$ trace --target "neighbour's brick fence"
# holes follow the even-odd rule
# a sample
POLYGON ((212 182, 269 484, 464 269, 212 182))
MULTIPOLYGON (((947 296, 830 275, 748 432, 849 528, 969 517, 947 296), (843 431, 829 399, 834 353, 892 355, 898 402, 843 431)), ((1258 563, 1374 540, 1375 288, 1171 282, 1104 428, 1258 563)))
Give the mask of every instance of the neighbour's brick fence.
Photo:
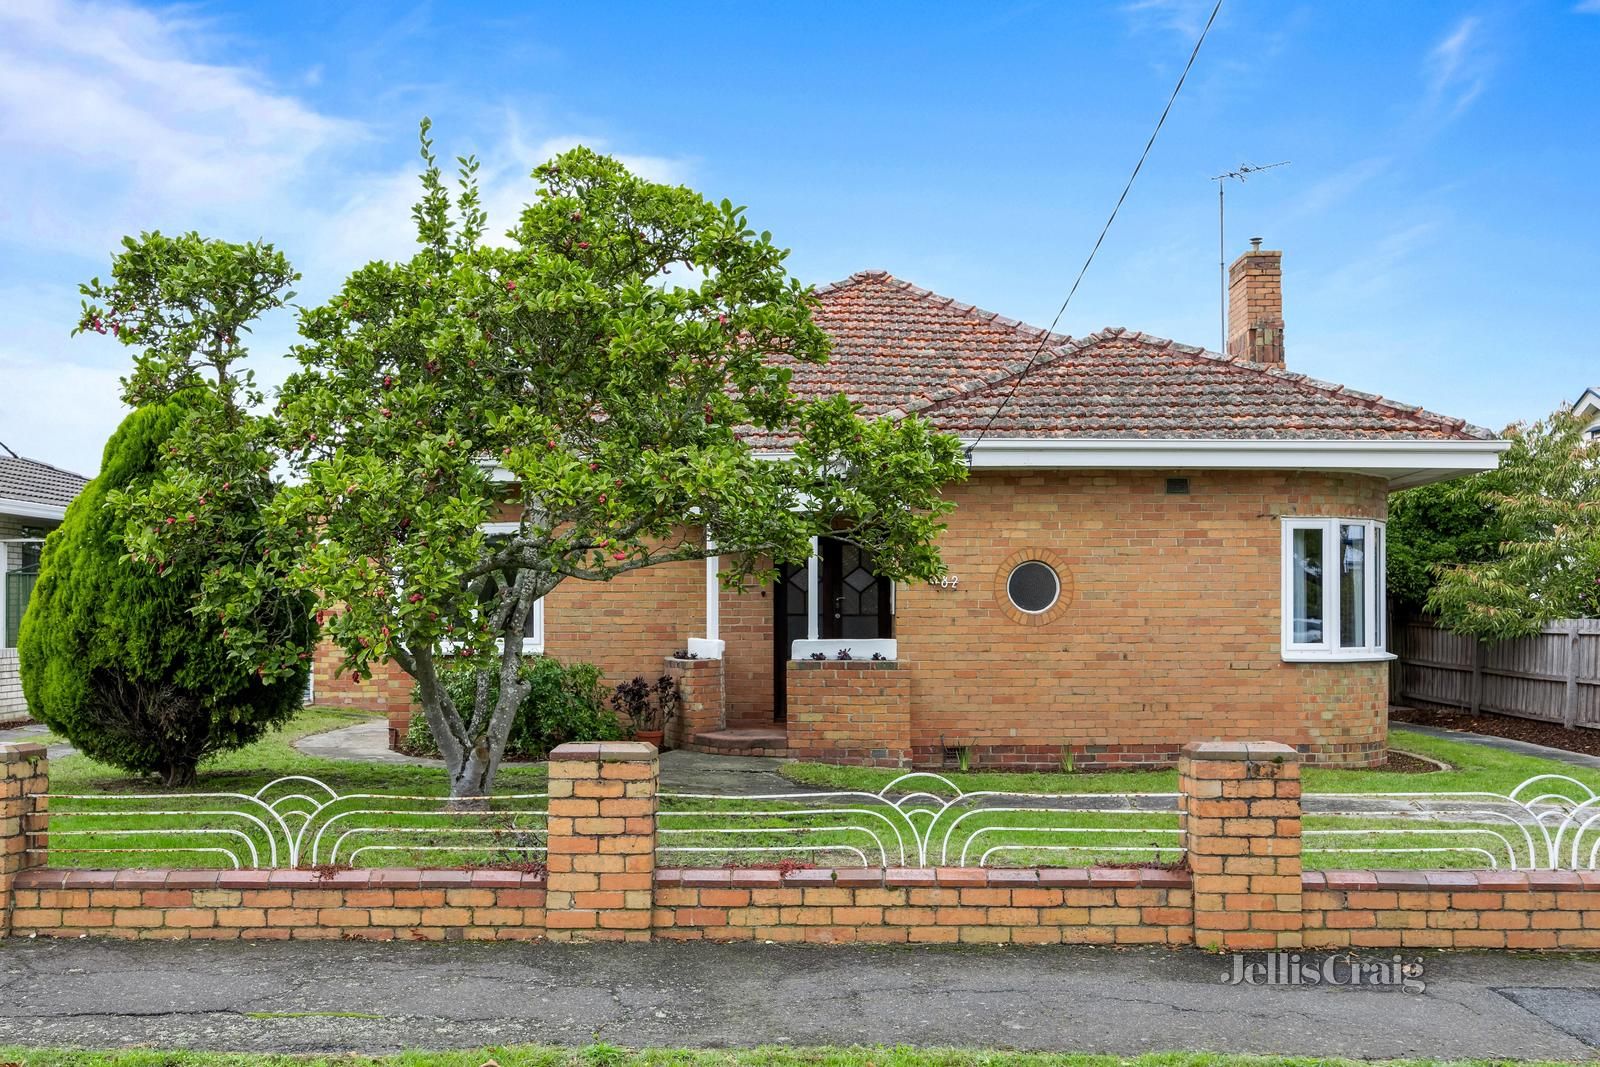
POLYGON ((0 748, 0 933, 49 937, 366 939, 759 940, 766 941, 1164 945, 1233 950, 1284 948, 1482 948, 1600 950, 1600 871, 1300 871, 1299 765, 1294 750, 1275 744, 1211 743, 1186 746, 1180 766, 1180 817, 1189 866, 1182 869, 658 869, 656 847, 658 764, 652 746, 629 743, 564 745, 551 756, 548 873, 438 870, 104 871, 45 868, 47 761, 39 744, 0 748))

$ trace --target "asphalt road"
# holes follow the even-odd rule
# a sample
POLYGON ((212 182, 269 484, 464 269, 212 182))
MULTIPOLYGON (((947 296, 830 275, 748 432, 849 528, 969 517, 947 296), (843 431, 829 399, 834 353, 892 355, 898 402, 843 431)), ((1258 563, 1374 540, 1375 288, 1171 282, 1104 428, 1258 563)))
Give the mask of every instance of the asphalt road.
POLYGON ((817 947, 713 944, 618 946, 434 944, 129 942, 38 940, 0 941, 0 1044, 311 1052, 455 1048, 527 1042, 585 1044, 597 1039, 626 1046, 895 1044, 1131 1053, 1174 1049, 1322 1055, 1588 1059, 1600 1057, 1600 958, 1424 953, 1424 993, 1362 988, 1228 986, 1221 981, 1229 961, 1193 951, 1008 948, 817 947))

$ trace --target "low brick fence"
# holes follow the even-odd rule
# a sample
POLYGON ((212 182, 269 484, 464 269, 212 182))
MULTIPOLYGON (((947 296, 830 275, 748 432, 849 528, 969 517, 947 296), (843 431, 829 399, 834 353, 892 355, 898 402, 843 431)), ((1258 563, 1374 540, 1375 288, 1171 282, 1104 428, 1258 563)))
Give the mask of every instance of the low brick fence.
POLYGON ((656 848, 659 768, 654 747, 629 742, 565 745, 552 754, 548 824, 549 873, 487 870, 70 870, 46 868, 48 760, 39 744, 0 747, 0 933, 50 937, 352 939, 762 940, 766 941, 1162 945, 1231 950, 1290 948, 1476 948, 1600 950, 1600 871, 1301 871, 1299 766, 1294 750, 1275 744, 1208 743, 1186 746, 1180 765, 1180 818, 1188 866, 1180 869, 1067 868, 679 869, 660 867, 656 848))
POLYGON ((822 942, 1169 944, 1192 944, 1190 875, 1183 870, 938 868, 934 869, 809 869, 786 872, 759 870, 666 870, 657 873, 655 937, 676 940, 751 940, 822 942))

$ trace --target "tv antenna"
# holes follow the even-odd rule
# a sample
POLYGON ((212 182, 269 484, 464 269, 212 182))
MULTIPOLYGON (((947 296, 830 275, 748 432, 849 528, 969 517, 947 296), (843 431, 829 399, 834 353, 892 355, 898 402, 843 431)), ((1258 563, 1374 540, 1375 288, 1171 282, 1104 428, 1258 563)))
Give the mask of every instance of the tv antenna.
POLYGON ((1227 278, 1225 232, 1225 189, 1227 180, 1236 180, 1243 184, 1249 175, 1287 165, 1292 161, 1282 161, 1264 165, 1255 165, 1247 162, 1242 164, 1235 170, 1215 176, 1211 179, 1218 183, 1219 205, 1219 354, 1227 355, 1226 320, 1227 296, 1227 278))

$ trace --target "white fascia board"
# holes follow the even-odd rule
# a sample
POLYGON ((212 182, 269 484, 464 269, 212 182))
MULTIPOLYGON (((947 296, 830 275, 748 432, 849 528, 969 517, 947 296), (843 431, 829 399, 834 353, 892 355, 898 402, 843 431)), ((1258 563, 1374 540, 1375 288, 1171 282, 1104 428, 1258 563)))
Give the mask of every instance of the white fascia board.
MULTIPOLYGON (((971 451, 971 464, 974 469, 1181 469, 1316 470, 1363 474, 1388 479, 1391 488, 1398 489, 1496 468, 1509 442, 1502 440, 1463 441, 1455 440, 1159 439, 984 439, 974 447, 971 439, 961 441, 971 451)), ((762 451, 756 457, 772 462, 792 459, 792 451, 762 451)))
POLYGON ((1378 440, 1088 439, 1060 440, 1022 439, 985 439, 972 449, 972 467, 999 469, 1280 469, 1348 472, 1383 477, 1398 488, 1496 468, 1509 443, 1502 440, 1470 441, 1442 440, 1378 440))
POLYGON ((0 514, 26 518, 64 520, 65 509, 39 503, 6 499, 0 499, 0 514))

